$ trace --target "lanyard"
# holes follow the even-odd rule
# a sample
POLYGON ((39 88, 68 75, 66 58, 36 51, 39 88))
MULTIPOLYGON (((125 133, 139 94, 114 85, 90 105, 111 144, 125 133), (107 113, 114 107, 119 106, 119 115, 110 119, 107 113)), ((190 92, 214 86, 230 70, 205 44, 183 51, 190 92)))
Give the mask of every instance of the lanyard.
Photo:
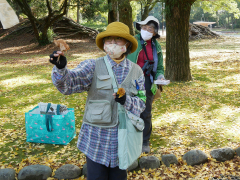
POLYGON ((107 56, 104 56, 104 60, 107 67, 108 72, 112 79, 112 83, 114 92, 115 94, 118 90, 118 87, 116 81, 115 75, 114 75, 111 67, 108 61, 107 56))

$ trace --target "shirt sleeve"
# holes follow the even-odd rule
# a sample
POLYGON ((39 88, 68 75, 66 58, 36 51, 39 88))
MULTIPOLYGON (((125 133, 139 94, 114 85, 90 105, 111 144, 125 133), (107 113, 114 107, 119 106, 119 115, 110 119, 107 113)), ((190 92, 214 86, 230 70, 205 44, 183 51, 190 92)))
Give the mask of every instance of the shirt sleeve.
POLYGON ((89 59, 82 62, 74 69, 70 70, 66 67, 62 69, 58 69, 55 65, 53 68, 52 73, 52 80, 54 85, 61 93, 65 95, 69 95, 73 93, 80 93, 86 91, 88 91, 91 85, 95 68, 95 60, 93 59, 89 59))
MULTIPOLYGON (((146 106, 145 107, 145 102, 142 100, 137 96, 132 96, 132 97, 128 95, 127 94, 125 103, 124 105, 125 109, 129 111, 135 115, 139 117, 140 117, 140 114, 144 111, 146 106)), ((139 86, 139 90, 143 90, 145 91, 144 83, 145 81, 144 75, 142 75, 137 81, 137 82, 139 86)))

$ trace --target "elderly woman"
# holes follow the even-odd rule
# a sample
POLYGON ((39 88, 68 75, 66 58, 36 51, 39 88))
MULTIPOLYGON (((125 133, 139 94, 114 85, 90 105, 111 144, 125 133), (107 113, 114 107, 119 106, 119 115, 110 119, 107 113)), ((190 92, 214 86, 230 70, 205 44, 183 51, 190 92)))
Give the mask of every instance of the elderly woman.
POLYGON ((140 117, 144 120, 145 126, 143 133, 143 141, 142 152, 149 153, 150 151, 149 141, 152 130, 152 122, 151 120, 152 116, 151 112, 152 108, 152 104, 154 97, 154 86, 152 86, 154 80, 159 79, 165 79, 164 76, 163 57, 161 47, 159 43, 155 40, 161 36, 158 33, 159 22, 156 18, 152 16, 148 16, 144 21, 138 22, 136 24, 136 29, 142 32, 136 35, 135 39, 136 38, 138 42, 138 46, 136 51, 128 56, 128 59, 137 64, 143 69, 145 76, 145 86, 147 99, 146 100, 146 108, 140 117))
POLYGON ((113 22, 107 26, 106 31, 99 33, 96 38, 96 43, 98 47, 106 52, 107 56, 96 59, 89 59, 82 62, 74 69, 71 70, 67 68, 67 60, 63 53, 59 51, 55 51, 50 56, 50 62, 55 65, 52 72, 52 79, 53 83, 60 92, 65 95, 87 91, 88 93, 83 120, 77 143, 77 148, 87 156, 87 172, 88 180, 102 179, 103 180, 122 180, 127 179, 127 174, 126 169, 119 169, 118 146, 118 106, 124 107, 124 109, 139 117, 145 108, 145 94, 137 92, 144 92, 144 76, 140 67, 126 58, 128 53, 134 52, 137 47, 137 40, 129 33, 129 29, 125 24, 118 22, 113 22), (111 68, 119 88, 124 86, 125 92, 121 97, 113 91, 112 79, 108 71, 109 66, 111 68), (58 56, 60 56, 60 63, 57 62, 58 56))

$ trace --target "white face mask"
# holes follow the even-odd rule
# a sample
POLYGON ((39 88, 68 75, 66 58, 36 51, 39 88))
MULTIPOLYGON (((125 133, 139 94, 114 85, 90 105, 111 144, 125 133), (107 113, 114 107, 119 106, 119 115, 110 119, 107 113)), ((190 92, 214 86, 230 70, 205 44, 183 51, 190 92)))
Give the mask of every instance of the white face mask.
POLYGON ((142 37, 144 41, 150 40, 153 36, 153 33, 147 32, 149 31, 143 30, 141 28, 141 37, 142 37))
POLYGON ((122 46, 115 44, 104 44, 104 49, 107 54, 112 58, 114 59, 117 58, 121 57, 122 54, 126 52, 127 48, 126 47, 127 42, 126 44, 122 46))

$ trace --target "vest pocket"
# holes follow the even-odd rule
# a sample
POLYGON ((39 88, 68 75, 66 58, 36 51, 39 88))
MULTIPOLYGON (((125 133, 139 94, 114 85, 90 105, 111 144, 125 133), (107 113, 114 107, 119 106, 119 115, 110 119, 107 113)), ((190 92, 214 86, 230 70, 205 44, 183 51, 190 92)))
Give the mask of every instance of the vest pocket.
POLYGON ((103 124, 110 123, 111 121, 111 106, 109 101, 105 100, 89 100, 87 109, 86 116, 87 121, 93 124, 103 124))
POLYGON ((112 81, 110 75, 98 75, 97 78, 97 89, 111 89, 112 87, 112 81))
POLYGON ((132 94, 133 95, 137 95, 138 93, 138 89, 137 91, 135 80, 132 80, 130 86, 130 91, 132 94))

